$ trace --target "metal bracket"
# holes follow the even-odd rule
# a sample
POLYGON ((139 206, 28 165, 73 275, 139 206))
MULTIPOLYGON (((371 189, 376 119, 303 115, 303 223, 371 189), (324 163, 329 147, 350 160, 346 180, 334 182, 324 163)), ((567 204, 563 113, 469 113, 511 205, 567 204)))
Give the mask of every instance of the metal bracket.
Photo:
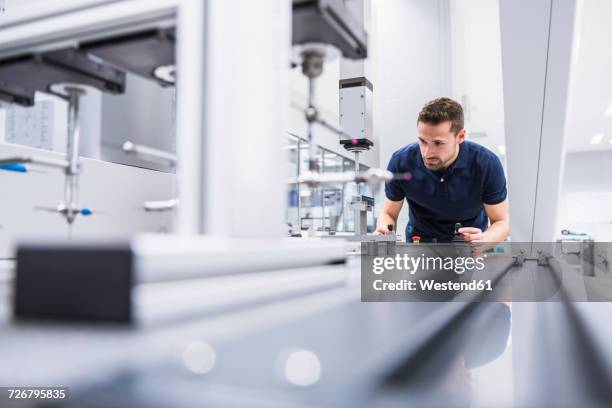
POLYGON ((544 254, 541 250, 539 251, 538 252, 537 265, 542 266, 548 266, 549 264, 548 260, 550 256, 546 254, 544 254))
POLYGON ((524 251, 520 251, 518 255, 514 257, 514 265, 517 266, 522 267, 526 261, 536 261, 539 266, 549 266, 549 261, 548 261, 551 256, 547 254, 540 250, 537 252, 538 256, 536 257, 527 257, 524 251))

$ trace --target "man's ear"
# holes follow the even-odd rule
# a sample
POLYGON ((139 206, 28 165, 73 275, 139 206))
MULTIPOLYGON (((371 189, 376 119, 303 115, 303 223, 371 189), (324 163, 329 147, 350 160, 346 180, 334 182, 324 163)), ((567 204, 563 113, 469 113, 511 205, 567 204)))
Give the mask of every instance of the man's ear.
POLYGON ((465 139, 466 135, 466 131, 464 127, 457 135, 458 143, 458 144, 462 143, 465 139))

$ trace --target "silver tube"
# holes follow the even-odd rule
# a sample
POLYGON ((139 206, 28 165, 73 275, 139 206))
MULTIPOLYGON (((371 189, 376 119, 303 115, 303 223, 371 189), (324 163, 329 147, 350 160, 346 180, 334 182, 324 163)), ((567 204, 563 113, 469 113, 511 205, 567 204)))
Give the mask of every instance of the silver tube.
MULTIPOLYGON (((359 151, 355 151, 354 153, 355 157, 355 176, 356 178, 359 174, 360 167, 359 158, 359 151)), ((357 194, 361 195, 361 186, 358 182, 356 186, 357 188, 357 194)))
POLYGON ((60 159, 49 158, 38 156, 23 156, 19 157, 12 157, 0 159, 0 165, 17 164, 15 163, 25 164, 29 163, 34 164, 52 167, 66 168, 70 165, 66 160, 60 159))
POLYGON ((169 161, 173 166, 177 161, 177 155, 158 149, 152 148, 147 146, 135 144, 129 141, 126 141, 121 148, 127 153, 135 154, 141 156, 149 156, 169 161))
POLYGON ((79 112, 79 104, 82 91, 77 88, 67 88, 69 98, 68 115, 68 129, 67 152, 67 157, 69 164, 68 173, 74 175, 79 173, 79 155, 80 135, 79 112))
MULTIPOLYGON (((297 192, 297 223, 300 234, 302 229, 301 220, 301 195, 300 197, 301 184, 296 182, 297 192)), ((298 137, 297 144, 297 164, 296 181, 300 174, 301 160, 301 141, 298 137)))
MULTIPOLYGON (((316 146, 314 142, 313 129, 313 120, 308 120, 308 135, 309 157, 309 171, 317 171, 316 154, 316 146)), ((308 100, 308 110, 314 110, 315 88, 315 79, 311 77, 308 80, 309 87, 308 100)))
POLYGON ((64 194, 64 202, 66 211, 65 215, 68 223, 72 225, 78 213, 78 186, 80 134, 79 113, 79 108, 80 96, 85 93, 79 88, 66 87, 68 95, 68 132, 66 156, 68 163, 66 170, 66 174, 64 194))
POLYGON ((294 184, 297 183, 306 184, 312 187, 324 185, 355 182, 360 183, 369 183, 374 184, 392 180, 394 179, 393 173, 383 169, 371 168, 365 172, 360 172, 356 174, 348 172, 338 172, 322 173, 317 172, 309 173, 305 173, 296 178, 290 178, 286 181, 290 184, 294 184))
POLYGON ((172 200, 158 201, 149 201, 144 203, 144 210, 148 212, 159 212, 168 211, 172 210, 178 206, 178 199, 170 199, 172 200))
MULTIPOLYGON (((325 230, 325 198, 324 193, 325 195, 325 190, 324 186, 320 186, 321 202, 321 209, 322 213, 321 218, 321 224, 322 222, 321 230, 324 234, 325 230)), ((321 171, 322 172, 324 171, 325 167, 325 152, 326 151, 322 150, 321 171)))

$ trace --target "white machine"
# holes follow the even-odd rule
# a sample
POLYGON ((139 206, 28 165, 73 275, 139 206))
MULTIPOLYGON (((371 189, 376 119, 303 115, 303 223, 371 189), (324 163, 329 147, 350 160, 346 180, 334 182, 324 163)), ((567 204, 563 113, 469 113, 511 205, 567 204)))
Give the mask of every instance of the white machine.
MULTIPOLYGON (((304 70, 312 84, 321 68, 321 44, 332 45, 348 58, 366 57, 365 32, 351 18, 340 1, 304 2, 296 1, 293 10, 293 31, 289 30, 292 7, 280 4, 245 8, 237 3, 213 2, 207 6, 205 31, 200 24, 204 11, 187 1, 126 1, 98 4, 85 11, 68 11, 60 17, 75 22, 72 26, 57 24, 57 31, 50 30, 48 22, 60 18, 51 14, 45 24, 35 19, 16 22, 16 26, 33 34, 12 41, 14 30, 0 31, 0 38, 6 38, 0 51, 0 77, 6 99, 14 103, 33 104, 35 92, 61 93, 70 100, 70 130, 65 164, 67 184, 65 203, 56 209, 72 224, 77 214, 93 213, 81 209, 76 191, 80 174, 78 162, 79 121, 77 116, 78 96, 84 84, 112 93, 130 92, 123 84, 126 71, 150 79, 162 86, 171 86, 176 82, 177 107, 176 113, 177 155, 128 141, 120 147, 127 153, 167 160, 177 171, 177 196, 160 189, 158 199, 143 200, 139 207, 155 214, 174 208, 174 236, 148 236, 146 240, 125 236, 111 246, 134 260, 125 272, 119 273, 128 288, 136 275, 149 276, 148 267, 167 267, 166 277, 173 277, 175 253, 189 262, 188 270, 199 271, 212 257, 207 249, 211 242, 226 242, 214 252, 229 270, 264 270, 309 265, 322 265, 346 261, 344 244, 292 241, 288 246, 282 232, 284 184, 274 160, 280 160, 282 125, 271 112, 285 105, 282 76, 286 76, 291 31, 294 45, 300 46, 304 70), (230 12, 248 28, 255 13, 265 20, 272 18, 285 22, 266 31, 259 30, 262 44, 251 68, 260 75, 256 85, 261 92, 249 92, 252 98, 228 96, 227 91, 218 87, 220 77, 230 73, 232 43, 221 49, 207 47, 207 55, 194 53, 195 42, 227 40, 226 27, 217 25, 230 12), (243 258, 232 256, 238 245, 249 253, 249 247, 262 251, 262 238, 276 257, 265 257, 263 263, 256 267, 243 258), (241 197, 252 194, 256 219, 231 204, 238 191, 241 197), (143 249, 143 245, 163 249, 164 263, 154 251, 143 249), (301 262, 291 261, 300 249, 309 255, 301 262), (57 77, 66 83, 76 84, 57 89, 57 77), (230 147, 223 139, 228 132, 234 136, 230 147), (174 40, 182 35, 191 39, 188 44, 174 40), (83 23, 95 17, 96 27, 83 23), (279 52, 279 44, 287 44, 286 52, 279 52), (136 241, 143 243, 138 251, 133 250, 136 241), (237 162, 244 171, 236 172, 233 168, 237 162), (329 18, 342 19, 342 24, 332 23, 329 18), (54 38, 70 38, 70 47, 63 41, 54 38), (222 120, 232 111, 233 121, 222 120), (196 113, 206 105, 206 114, 196 113), (158 263, 146 261, 152 255, 158 263), (186 236, 192 244, 184 246, 186 236), (208 101, 225 100, 223 104, 208 101), (254 132, 262 137, 249 137, 254 132), (17 77, 16 72, 29 73, 17 77)), ((62 243, 38 240, 34 246, 19 246, 17 251, 18 279, 25 278, 22 266, 41 257, 37 250, 61 253, 61 258, 79 270, 89 268, 91 259, 80 263, 81 256, 99 250, 98 264, 105 270, 116 270, 115 257, 109 253, 108 238, 101 241, 90 235, 89 239, 62 243)), ((372 170, 366 174, 355 173, 337 175, 355 181, 379 182, 388 178, 386 172, 372 170)), ((31 157, 9 156, 1 164, 12 165, 36 163, 31 157)), ((311 127, 318 118, 312 94, 306 117, 311 127)), ((324 183, 312 166, 309 174, 317 180, 312 185, 324 183)), ((56 299, 60 310, 65 310, 61 303, 69 298, 58 293, 56 299)), ((249 81, 237 71, 232 77, 233 82, 249 81)), ((235 47, 248 51, 243 45, 245 38, 236 38, 235 47)), ((112 212, 102 212, 109 223, 113 223, 112 212)), ((124 308, 122 316, 132 316, 124 308)), ((82 289, 87 292, 87 279, 82 289)))

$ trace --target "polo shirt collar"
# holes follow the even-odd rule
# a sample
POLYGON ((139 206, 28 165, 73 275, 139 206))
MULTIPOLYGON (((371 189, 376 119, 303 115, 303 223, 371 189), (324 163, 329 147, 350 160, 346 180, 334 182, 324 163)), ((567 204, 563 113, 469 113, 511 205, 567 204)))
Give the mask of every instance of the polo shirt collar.
POLYGON ((468 155, 469 153, 467 152, 468 148, 464 140, 459 146, 459 153, 455 161, 450 167, 452 169, 464 168, 468 166, 468 155))
MULTIPOLYGON (((468 158, 469 154, 467 145, 464 140, 459 146, 459 153, 455 161, 445 172, 444 170, 444 174, 448 174, 459 168, 464 168, 468 167, 468 158)), ((418 149, 419 161, 420 167, 427 172, 428 172, 433 176, 437 178, 440 172, 429 170, 425 165, 421 154, 420 149, 418 149)))

